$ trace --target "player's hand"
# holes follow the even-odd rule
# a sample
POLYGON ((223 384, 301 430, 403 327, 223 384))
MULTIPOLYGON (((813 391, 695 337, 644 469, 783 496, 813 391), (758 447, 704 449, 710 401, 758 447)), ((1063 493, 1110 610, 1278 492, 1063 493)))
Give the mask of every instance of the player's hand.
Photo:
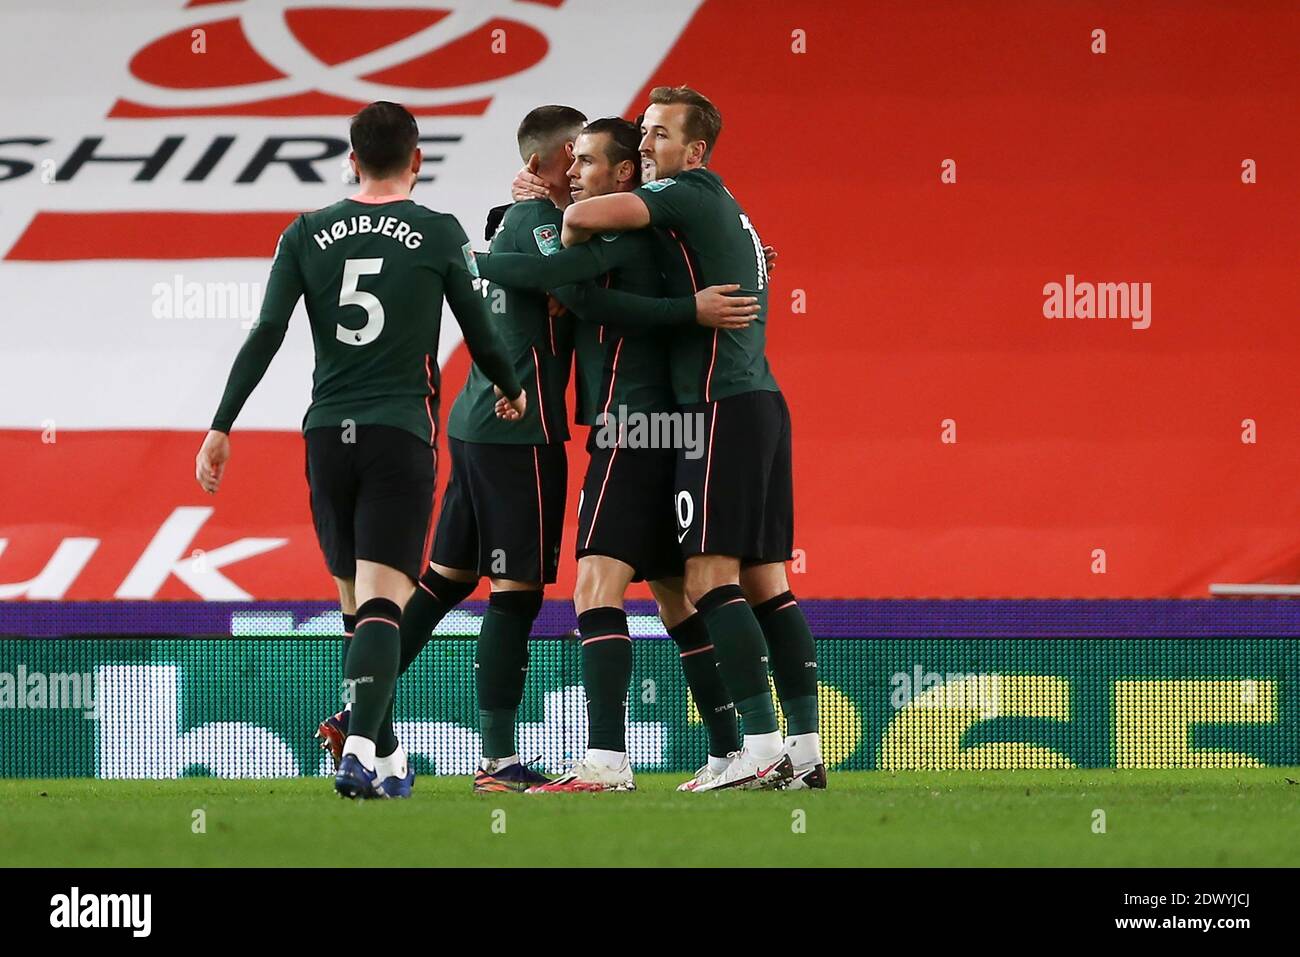
POLYGON ((552 295, 547 294, 547 304, 548 316, 554 320, 563 316, 567 313, 567 307, 564 305, 552 295))
POLYGON ((505 397, 500 388, 494 385, 494 391, 498 397, 495 406, 495 412, 498 417, 506 421, 518 421, 524 416, 526 409, 526 391, 521 390, 518 396, 512 400, 505 397))
POLYGON ((215 493, 221 483, 230 453, 230 445, 229 436, 223 432, 209 430, 196 457, 196 478, 201 487, 210 494, 215 493))
POLYGON ((707 328, 734 329, 744 329, 760 311, 757 297, 749 296, 738 297, 730 294, 740 290, 739 284, 727 284, 708 287, 696 293, 696 321, 707 328))
POLYGON ((769 275, 774 269, 778 255, 774 247, 770 246, 763 246, 762 248, 766 263, 766 269, 769 275))
POLYGON ((527 164, 520 169, 512 183, 512 199, 517 202, 533 199, 550 199, 549 187, 544 180, 537 176, 537 170, 539 166, 539 157, 532 153, 527 164))

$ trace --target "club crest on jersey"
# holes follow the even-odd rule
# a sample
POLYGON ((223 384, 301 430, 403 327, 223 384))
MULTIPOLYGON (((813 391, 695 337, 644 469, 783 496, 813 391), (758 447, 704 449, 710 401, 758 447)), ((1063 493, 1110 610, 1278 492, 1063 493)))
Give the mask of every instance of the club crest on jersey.
POLYGON ((651 181, 643 184, 642 188, 648 191, 656 192, 675 184, 675 180, 670 177, 651 181))
POLYGON ((561 238, 559 229, 555 226, 550 224, 545 224, 534 228, 533 234, 538 247, 541 253, 546 256, 553 255, 561 249, 561 238))
POLYGON ((468 272, 476 279, 480 277, 475 255, 470 242, 467 241, 461 248, 468 272))

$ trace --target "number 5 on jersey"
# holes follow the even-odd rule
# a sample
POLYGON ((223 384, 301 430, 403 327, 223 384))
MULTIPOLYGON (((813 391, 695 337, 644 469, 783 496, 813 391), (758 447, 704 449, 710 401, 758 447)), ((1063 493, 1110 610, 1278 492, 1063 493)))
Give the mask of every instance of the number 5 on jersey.
POLYGON ((339 323, 336 327, 336 337, 339 341, 350 345, 361 346, 373 342, 382 332, 385 320, 384 309, 378 298, 372 294, 356 288, 360 276, 380 274, 383 264, 383 258, 364 259, 349 259, 345 261, 339 296, 339 307, 354 305, 364 309, 367 316, 366 324, 358 329, 350 329, 339 323))

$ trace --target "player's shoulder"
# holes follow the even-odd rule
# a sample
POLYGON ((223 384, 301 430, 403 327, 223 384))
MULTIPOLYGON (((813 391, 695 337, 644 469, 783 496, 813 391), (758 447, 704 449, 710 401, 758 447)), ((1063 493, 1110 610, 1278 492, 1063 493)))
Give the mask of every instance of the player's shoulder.
POLYGON ((563 212, 549 200, 531 199, 514 203, 506 212, 503 224, 510 227, 535 226, 545 223, 558 224, 563 222, 563 212))
POLYGON ((441 221, 446 220, 456 221, 453 214, 437 210, 412 200, 408 200, 409 208, 409 215, 441 221))
POLYGON ((545 255, 550 255, 561 250, 561 229, 563 221, 563 212, 548 200, 535 199, 517 202, 507 210, 498 234, 509 237, 517 251, 538 251, 545 255))
POLYGON ((678 175, 690 181, 709 185, 715 188, 721 188, 722 179, 719 174, 709 167, 702 166, 683 171, 678 175))
POLYGON ((659 178, 645 183, 639 188, 648 192, 658 192, 673 187, 683 187, 693 189, 703 189, 713 192, 722 191, 721 178, 715 173, 706 167, 698 167, 679 172, 672 176, 659 178))
POLYGON ((352 204, 351 200, 345 198, 318 209, 304 212, 294 221, 310 226, 322 222, 329 222, 339 218, 344 215, 352 204))

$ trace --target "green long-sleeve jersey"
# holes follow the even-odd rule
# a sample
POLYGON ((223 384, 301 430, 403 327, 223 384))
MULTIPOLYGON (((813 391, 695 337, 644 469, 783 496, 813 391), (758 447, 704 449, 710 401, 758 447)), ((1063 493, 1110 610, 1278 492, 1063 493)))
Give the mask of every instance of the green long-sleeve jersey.
MULTIPOLYGON (((664 269, 673 265, 662 238, 652 230, 609 233, 546 257, 496 252, 478 257, 483 277, 522 288, 547 289, 583 320, 574 330, 577 373, 578 423, 599 426, 602 414, 651 413, 676 409, 668 366, 674 327, 695 320, 695 305, 693 295, 666 298, 672 290, 664 269)), ((679 278, 676 291, 684 291, 679 278)))
POLYGON ((228 433, 250 394, 261 379, 282 341, 297 300, 304 297, 315 349, 312 396, 302 428, 379 424, 402 428, 433 444, 437 429, 440 380, 437 359, 443 301, 449 302, 477 365, 511 397, 522 388, 488 322, 470 243, 456 218, 404 199, 378 203, 346 199, 320 210, 299 215, 282 234, 276 250, 259 317, 236 358, 211 428, 228 433))
POLYGON ((767 269, 761 241, 750 220, 716 174, 702 167, 671 177, 646 183, 635 191, 649 209, 651 225, 666 230, 678 243, 689 268, 694 291, 712 285, 736 283, 742 286, 737 295, 756 296, 761 310, 745 329, 722 330, 688 327, 675 339, 672 358, 674 390, 680 403, 708 401, 752 391, 780 391, 765 356, 768 303, 767 269))
MULTIPOLYGON (((545 292, 488 280, 483 288, 491 324, 503 341, 506 354, 527 394, 526 416, 516 422, 505 422, 494 416, 496 398, 491 377, 476 363, 471 367, 464 387, 449 412, 447 431, 453 437, 467 442, 541 445, 566 441, 569 437, 565 398, 573 352, 572 321, 566 316, 550 317, 545 292)), ((562 214, 549 200, 530 200, 514 204, 506 213, 490 245, 491 252, 525 253, 538 260, 559 251, 562 214)))

